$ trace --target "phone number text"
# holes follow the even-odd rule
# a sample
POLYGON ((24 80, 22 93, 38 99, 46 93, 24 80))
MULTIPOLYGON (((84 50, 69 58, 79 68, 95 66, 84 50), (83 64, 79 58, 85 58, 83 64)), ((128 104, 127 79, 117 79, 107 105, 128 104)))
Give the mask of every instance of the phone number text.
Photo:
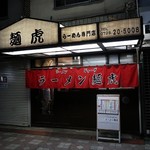
POLYGON ((119 29, 114 29, 110 30, 107 28, 100 28, 100 35, 101 37, 110 36, 118 36, 129 35, 133 35, 141 33, 140 32, 140 27, 132 27, 128 28, 123 28, 121 29, 117 28, 119 29))

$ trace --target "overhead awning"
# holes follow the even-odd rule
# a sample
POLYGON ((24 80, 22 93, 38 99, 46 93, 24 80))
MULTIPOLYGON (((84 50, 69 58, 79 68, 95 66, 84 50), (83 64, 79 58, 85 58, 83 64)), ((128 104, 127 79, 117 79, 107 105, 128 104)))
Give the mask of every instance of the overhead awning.
MULTIPOLYGON (((5 35, 9 36, 9 39, 7 36, 7 40, 6 40, 9 45, 9 47, 5 49, 4 48, 2 54, 15 55, 32 55, 41 54, 42 56, 71 55, 77 54, 96 53, 113 50, 130 50, 135 49, 140 46, 141 42, 139 41, 143 40, 143 38, 142 23, 141 18, 132 18, 134 19, 129 19, 107 22, 90 24, 70 27, 66 27, 59 29, 61 31, 58 35, 58 27, 57 24, 49 22, 49 28, 45 28, 44 33, 47 33, 49 38, 49 42, 40 44, 40 40, 46 41, 45 38, 46 38, 45 34, 41 35, 40 34, 36 32, 34 39, 33 38, 30 30, 30 43, 23 46, 23 48, 17 45, 11 45, 11 40, 10 38, 11 32, 10 32, 5 35), (52 24, 53 24, 55 28, 54 29, 56 30, 52 30, 52 24), (34 45, 32 40, 37 40, 33 41, 38 45, 34 45), (53 36, 55 37, 55 39, 52 43, 53 36), (18 49, 13 49, 13 46, 16 48, 18 49)), ((35 31, 38 30, 42 31, 43 28, 39 26, 33 25, 35 26, 31 29, 35 31)), ((29 34, 28 31, 25 26, 21 27, 25 33, 26 30, 26 34, 29 34)), ((3 32, 3 37, 5 34, 5 29, 0 32, 0 36, 3 32)), ((14 29, 13 25, 10 29, 14 29)), ((17 31, 20 32, 19 28, 17 31)), ((0 46, 1 49, 3 47, 1 46, 0 46)))

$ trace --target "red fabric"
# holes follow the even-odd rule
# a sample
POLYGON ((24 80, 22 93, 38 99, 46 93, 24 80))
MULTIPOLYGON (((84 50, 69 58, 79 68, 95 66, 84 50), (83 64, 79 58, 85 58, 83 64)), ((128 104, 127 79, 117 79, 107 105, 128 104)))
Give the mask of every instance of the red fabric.
POLYGON ((138 74, 137 65, 133 64, 128 64, 130 65, 118 65, 98 67, 89 67, 77 68, 69 69, 71 68, 63 69, 59 69, 39 70, 30 70, 26 71, 26 87, 29 88, 109 88, 130 87, 136 87, 139 85, 138 80, 138 74))
POLYGON ((104 88, 105 84, 104 86, 105 78, 104 80, 105 74, 105 67, 89 67, 90 72, 89 73, 89 88, 104 88))
POLYGON ((75 79, 74 70, 75 69, 62 69, 61 72, 60 80, 59 84, 59 88, 74 88, 75 79))
POLYGON ((48 79, 48 72, 45 70, 29 70, 31 71, 26 71, 26 86, 30 88, 48 88, 49 86, 47 81, 48 79))
POLYGON ((88 88, 89 86, 89 82, 88 81, 89 77, 89 73, 88 68, 77 68, 73 69, 75 70, 75 88, 88 88))
POLYGON ((50 73, 49 80, 49 88, 60 88, 60 84, 61 70, 63 69, 52 69, 48 71, 50 72, 49 75, 50 73))
POLYGON ((121 68, 121 87, 137 87, 139 85, 138 78, 138 73, 137 64, 131 64, 129 65, 122 65, 121 68))
POLYGON ((36 76, 35 71, 31 70, 27 70, 26 73, 26 87, 29 88, 37 88, 37 86, 35 80, 32 79, 35 79, 36 76))
POLYGON ((38 82, 36 83, 38 87, 36 88, 49 88, 49 84, 48 80, 49 78, 49 74, 48 70, 37 70, 36 73, 36 77, 32 80, 37 80, 34 82, 38 82))
POLYGON ((105 80, 105 87, 108 88, 118 88, 120 85, 120 73, 121 73, 120 69, 120 65, 115 65, 117 66, 108 66, 106 67, 105 80))

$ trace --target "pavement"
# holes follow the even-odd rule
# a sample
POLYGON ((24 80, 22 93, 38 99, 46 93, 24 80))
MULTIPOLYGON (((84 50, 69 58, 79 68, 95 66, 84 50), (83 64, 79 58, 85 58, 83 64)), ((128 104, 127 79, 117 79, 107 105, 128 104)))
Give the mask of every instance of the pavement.
POLYGON ((122 139, 121 143, 120 143, 113 141, 97 141, 96 138, 96 132, 94 131, 77 130, 63 129, 47 128, 25 127, 2 126, 0 126, 0 127, 0 150, 150 150, 150 142, 147 138, 145 141, 145 139, 130 135, 122 137, 122 139))

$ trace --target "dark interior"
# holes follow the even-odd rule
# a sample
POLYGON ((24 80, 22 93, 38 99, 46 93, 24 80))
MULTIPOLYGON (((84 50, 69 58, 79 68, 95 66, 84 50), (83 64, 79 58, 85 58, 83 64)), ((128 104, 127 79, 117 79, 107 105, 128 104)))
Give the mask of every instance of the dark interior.
POLYGON ((87 89, 64 89, 60 90, 56 89, 50 92, 53 100, 50 103, 45 101, 43 89, 32 89, 31 92, 31 116, 32 126, 52 127, 77 129, 90 130, 96 130, 96 95, 99 94, 120 94, 120 98, 121 126, 121 132, 124 133, 128 133, 139 134, 139 122, 138 99, 138 89, 123 89, 109 90, 87 89), (43 103, 44 100, 44 105, 43 103))

